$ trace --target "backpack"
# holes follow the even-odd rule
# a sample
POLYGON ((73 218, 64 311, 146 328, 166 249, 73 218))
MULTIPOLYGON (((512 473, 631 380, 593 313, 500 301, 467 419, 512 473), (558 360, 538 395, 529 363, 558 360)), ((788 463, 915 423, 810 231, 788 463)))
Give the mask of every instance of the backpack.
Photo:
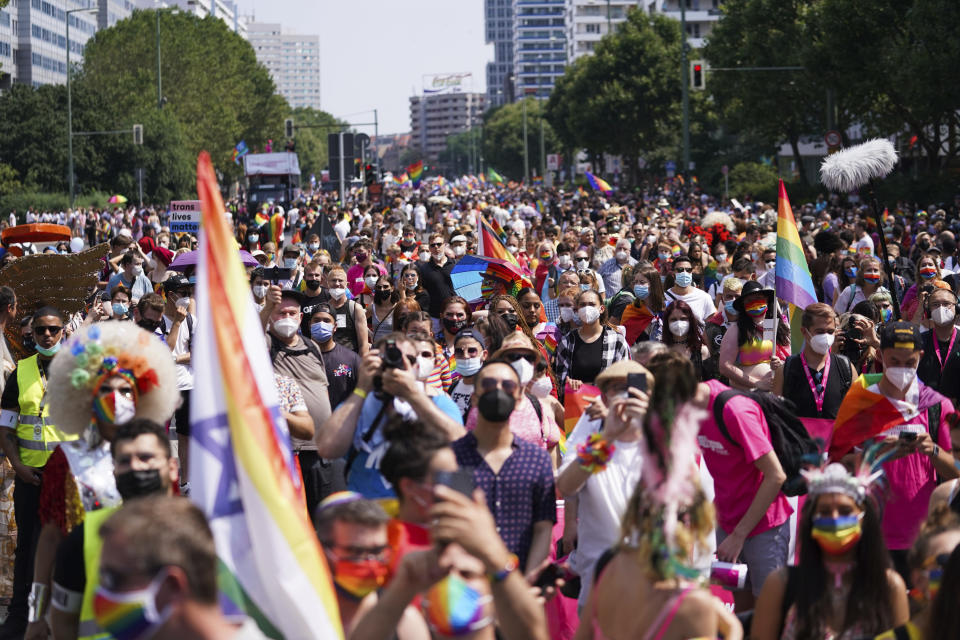
POLYGON ((795 416, 796 410, 792 402, 779 397, 769 392, 747 392, 729 389, 720 393, 715 400, 713 410, 715 420, 723 436, 734 445, 741 447, 730 435, 723 421, 723 408, 729 399, 736 396, 744 396, 759 404, 767 422, 774 451, 787 477, 781 489, 786 496, 804 495, 807 490, 805 480, 799 472, 807 463, 819 461, 820 451, 817 444, 808 433, 802 422, 795 416))

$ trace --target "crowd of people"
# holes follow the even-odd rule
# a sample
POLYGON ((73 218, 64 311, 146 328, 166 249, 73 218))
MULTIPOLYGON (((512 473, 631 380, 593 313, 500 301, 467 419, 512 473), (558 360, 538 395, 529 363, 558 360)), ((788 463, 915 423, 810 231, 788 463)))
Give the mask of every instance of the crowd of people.
MULTIPOLYGON (((960 426, 954 404, 960 396, 958 329, 960 201, 926 207, 897 202, 878 220, 866 209, 833 195, 797 207, 797 227, 818 300, 792 317, 777 292, 777 209, 768 203, 725 203, 675 183, 619 194, 430 182, 418 190, 389 191, 376 206, 358 196, 342 208, 332 195, 308 194, 290 207, 255 212, 230 201, 227 213, 249 275, 250 297, 259 310, 290 445, 302 475, 306 504, 333 579, 345 637, 361 639, 494 638, 843 640, 960 638, 960 426), (505 260, 516 278, 486 278, 482 297, 464 287, 456 265, 478 256, 505 260)), ((2 568, 9 605, 0 638, 265 638, 252 619, 227 619, 218 608, 216 552, 204 514, 189 503, 190 417, 193 345, 199 322, 196 313, 196 234, 172 233, 164 209, 128 207, 106 211, 14 212, 0 226, 43 221, 70 226, 74 241, 8 250, 3 265, 34 253, 66 254, 108 242, 99 283, 83 311, 67 313, 53 299, 24 310, 27 292, 0 286, 0 324, 3 328, 0 425, 6 493, 0 503, 15 519, 16 550, 2 568)))

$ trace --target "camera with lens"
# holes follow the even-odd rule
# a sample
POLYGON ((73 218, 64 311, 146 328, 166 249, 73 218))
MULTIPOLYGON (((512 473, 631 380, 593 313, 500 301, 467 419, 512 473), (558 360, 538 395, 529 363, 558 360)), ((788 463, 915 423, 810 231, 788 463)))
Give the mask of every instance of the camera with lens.
MULTIPOLYGON (((404 361, 404 355, 394 340, 390 339, 385 344, 381 358, 384 370, 389 369, 401 369, 405 368, 404 361)), ((377 375, 374 379, 374 388, 378 393, 382 393, 382 375, 377 375)))

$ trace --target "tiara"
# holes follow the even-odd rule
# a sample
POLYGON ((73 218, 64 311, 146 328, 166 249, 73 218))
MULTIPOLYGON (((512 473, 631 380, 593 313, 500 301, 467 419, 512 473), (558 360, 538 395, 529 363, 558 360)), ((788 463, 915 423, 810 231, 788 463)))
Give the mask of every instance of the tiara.
POLYGON ((830 463, 824 467, 807 469, 799 471, 807 482, 809 496, 815 496, 830 493, 839 493, 849 496, 859 504, 863 503, 871 489, 884 474, 882 464, 895 452, 891 450, 881 455, 880 451, 883 447, 882 443, 877 443, 866 450, 855 472, 851 474, 841 463, 830 463))

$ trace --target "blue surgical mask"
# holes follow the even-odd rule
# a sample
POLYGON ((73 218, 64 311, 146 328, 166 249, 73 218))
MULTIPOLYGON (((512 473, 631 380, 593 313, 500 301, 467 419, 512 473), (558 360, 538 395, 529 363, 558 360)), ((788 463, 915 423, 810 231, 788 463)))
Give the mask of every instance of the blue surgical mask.
POLYGON ((728 315, 736 315, 737 313, 736 309, 734 308, 734 304, 735 300, 731 300, 724 303, 724 307, 728 315))
POLYGON ((478 372, 482 365, 482 360, 479 356, 474 358, 464 358, 456 360, 456 372, 460 374, 463 377, 469 377, 474 375, 478 372))
POLYGON ((635 285, 633 290, 635 295, 637 299, 642 300, 646 300, 649 294, 649 285, 635 285))
POLYGON ((693 275, 688 272, 679 272, 675 274, 675 281, 678 286, 683 287, 687 287, 691 285, 693 281, 693 275))
POLYGON ((658 256, 661 261, 667 261, 672 256, 668 253, 664 253, 660 252, 662 253, 658 253, 658 256))
POLYGON ((591 289, 591 286, 588 284, 581 284, 580 287, 582 291, 587 291, 591 289))
POLYGON ((52 357, 60 350, 62 343, 58 341, 54 346, 48 349, 42 347, 38 344, 35 344, 35 348, 38 353, 47 357, 52 357))
POLYGON ((128 310, 128 305, 118 302, 114 302, 112 305, 113 314, 116 316, 122 316, 127 314, 128 310))
POLYGON ((323 322, 316 322, 311 325, 311 337, 315 340, 322 343, 330 339, 334 331, 334 327, 333 323, 323 322))

